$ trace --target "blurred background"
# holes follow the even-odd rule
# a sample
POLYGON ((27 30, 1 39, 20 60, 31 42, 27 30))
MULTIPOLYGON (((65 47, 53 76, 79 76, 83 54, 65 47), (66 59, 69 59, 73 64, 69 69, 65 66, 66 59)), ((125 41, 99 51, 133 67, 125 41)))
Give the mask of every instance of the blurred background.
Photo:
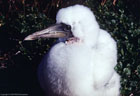
POLYGON ((39 30, 41 30, 54 23, 55 23, 55 19, 57 11, 61 8, 69 6, 76 4, 81 4, 89 7, 93 11, 100 26, 102 28, 108 31, 112 36, 116 40, 118 48, 118 64, 115 68, 117 72, 121 75, 121 96, 140 96, 140 0, 0 0, 0 94, 6 94, 17 93, 24 94, 30 96, 45 96, 38 82, 37 75, 37 69, 38 65, 45 54, 54 43, 57 40, 53 39, 41 39, 33 41, 22 41, 28 35, 39 30))

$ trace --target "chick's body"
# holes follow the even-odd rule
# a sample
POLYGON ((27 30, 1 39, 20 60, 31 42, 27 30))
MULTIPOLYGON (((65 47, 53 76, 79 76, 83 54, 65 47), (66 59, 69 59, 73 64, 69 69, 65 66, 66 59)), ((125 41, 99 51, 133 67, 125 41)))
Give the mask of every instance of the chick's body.
POLYGON ((57 17, 57 23, 64 23, 69 25, 72 27, 71 29, 74 37, 79 38, 79 41, 76 41, 72 43, 60 42, 53 46, 50 51, 44 58, 39 68, 39 78, 41 85, 45 92, 53 93, 54 94, 49 96, 119 96, 120 80, 120 79, 119 75, 115 72, 114 67, 116 66, 117 62, 117 54, 116 43, 113 39, 109 34, 109 33, 99 28, 99 26, 93 14, 90 9, 81 5, 76 5, 66 8, 62 9, 58 12, 57 17), (81 14, 76 12, 82 12, 82 16, 81 14))

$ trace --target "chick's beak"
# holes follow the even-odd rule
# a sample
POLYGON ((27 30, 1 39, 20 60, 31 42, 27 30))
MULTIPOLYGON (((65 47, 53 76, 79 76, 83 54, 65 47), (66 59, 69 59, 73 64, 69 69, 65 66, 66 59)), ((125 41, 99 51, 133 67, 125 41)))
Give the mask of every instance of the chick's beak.
POLYGON ((41 31, 38 31, 30 35, 27 36, 27 38, 26 36, 24 40, 33 40, 41 38, 60 38, 61 36, 61 38, 69 36, 69 33, 71 32, 66 32, 68 31, 64 30, 64 25, 60 23, 61 24, 56 24, 49 27, 48 28, 41 31))

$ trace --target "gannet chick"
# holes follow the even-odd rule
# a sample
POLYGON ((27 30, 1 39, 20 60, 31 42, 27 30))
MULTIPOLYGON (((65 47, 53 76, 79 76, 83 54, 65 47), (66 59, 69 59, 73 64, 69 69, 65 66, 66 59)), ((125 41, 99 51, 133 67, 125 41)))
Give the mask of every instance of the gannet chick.
POLYGON ((59 42, 52 47, 48 53, 43 59, 39 67, 39 71, 38 73, 39 77, 39 81, 42 87, 48 96, 119 96, 120 92, 119 93, 120 83, 120 77, 116 72, 114 69, 117 63, 117 52, 116 43, 113 38, 112 38, 108 32, 100 28, 98 24, 92 11, 88 8, 82 5, 75 5, 69 7, 60 9, 57 14, 56 19, 56 24, 49 27, 48 28, 38 32, 36 32, 26 37, 25 40, 32 40, 40 38, 59 38, 59 42))

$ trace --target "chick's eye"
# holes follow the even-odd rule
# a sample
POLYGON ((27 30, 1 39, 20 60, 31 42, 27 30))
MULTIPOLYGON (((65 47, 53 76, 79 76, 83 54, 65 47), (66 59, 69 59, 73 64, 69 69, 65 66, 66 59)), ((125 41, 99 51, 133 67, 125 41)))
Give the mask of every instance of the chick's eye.
POLYGON ((70 25, 66 25, 66 29, 69 30, 71 30, 71 26, 70 25))
POLYGON ((71 31, 71 26, 67 24, 63 23, 61 23, 63 26, 63 30, 66 31, 71 31))

